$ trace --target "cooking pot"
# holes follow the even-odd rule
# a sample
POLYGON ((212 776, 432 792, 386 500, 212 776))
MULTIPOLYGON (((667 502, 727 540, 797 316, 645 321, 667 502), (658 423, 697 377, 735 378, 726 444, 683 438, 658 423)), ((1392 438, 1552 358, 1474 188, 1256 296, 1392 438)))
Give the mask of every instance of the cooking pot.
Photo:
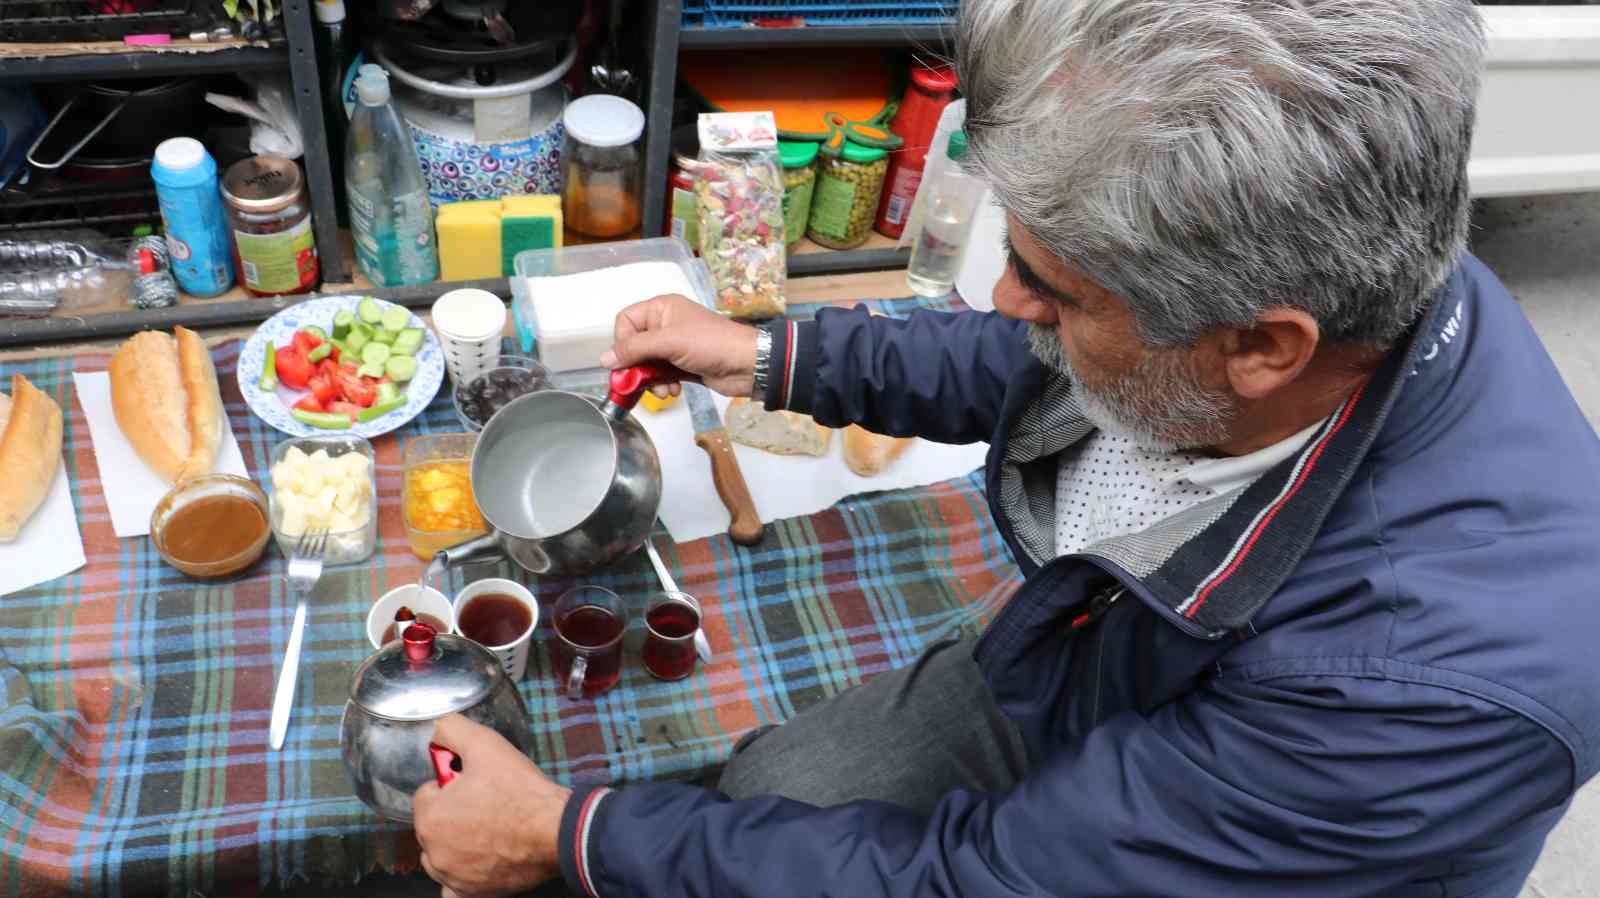
POLYGON ((530 749, 530 722, 518 692, 490 651, 461 636, 437 633, 420 623, 406 627, 401 639, 388 643, 357 668, 340 726, 341 755, 358 798, 383 816, 400 821, 412 821, 411 796, 428 780, 448 781, 457 762, 453 753, 430 743, 434 721, 456 712, 497 731, 525 754, 530 749))
POLYGON ((194 78, 176 78, 40 88, 52 101, 61 105, 30 147, 26 158, 36 169, 56 170, 82 153, 101 159, 132 157, 149 158, 160 141, 172 136, 194 136, 205 108, 203 101, 204 85, 194 78), (73 141, 65 151, 44 153, 40 150, 58 126, 62 135, 57 137, 56 145, 73 141))
POLYGON ((642 365, 613 371, 606 400, 558 390, 535 391, 513 400, 492 417, 479 435, 471 461, 470 477, 475 500, 491 530, 488 535, 442 551, 430 562, 429 575, 461 562, 488 555, 505 555, 533 574, 583 574, 638 549, 649 534, 658 511, 661 494, 661 469, 656 450, 646 430, 628 414, 647 387, 680 378, 681 373, 667 365, 642 365))

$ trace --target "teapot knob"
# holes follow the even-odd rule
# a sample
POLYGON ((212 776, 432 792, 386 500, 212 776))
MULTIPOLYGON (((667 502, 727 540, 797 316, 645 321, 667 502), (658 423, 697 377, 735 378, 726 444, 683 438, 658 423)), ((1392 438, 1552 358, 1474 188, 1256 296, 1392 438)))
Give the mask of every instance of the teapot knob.
POLYGON ((433 653, 435 634, 433 628, 423 623, 413 623, 406 627, 402 634, 405 655, 408 661, 415 663, 425 662, 431 658, 433 653))

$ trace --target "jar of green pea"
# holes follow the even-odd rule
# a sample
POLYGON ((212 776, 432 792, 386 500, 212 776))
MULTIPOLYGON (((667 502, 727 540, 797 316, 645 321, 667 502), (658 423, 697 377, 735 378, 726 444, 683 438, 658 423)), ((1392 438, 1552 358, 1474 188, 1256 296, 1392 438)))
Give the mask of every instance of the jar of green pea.
POLYGON ((814 163, 819 147, 818 143, 806 141, 779 141, 780 160, 783 168, 784 194, 782 204, 787 248, 793 248, 806 234, 816 177, 814 163))
POLYGON ((835 249, 851 249, 863 243, 871 232, 888 165, 887 151, 846 141, 837 156, 823 151, 819 156, 814 196, 808 224, 808 236, 819 245, 835 249))

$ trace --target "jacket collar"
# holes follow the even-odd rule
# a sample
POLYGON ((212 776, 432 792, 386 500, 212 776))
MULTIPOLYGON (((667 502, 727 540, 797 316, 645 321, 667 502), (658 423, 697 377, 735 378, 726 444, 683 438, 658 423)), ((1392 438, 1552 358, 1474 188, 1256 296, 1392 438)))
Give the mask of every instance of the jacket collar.
MULTIPOLYGON (((1370 448, 1410 373, 1455 334, 1464 291, 1464 275, 1459 266, 1438 290, 1424 315, 1371 376, 1357 387, 1301 447, 1256 478, 1139 531, 1093 544, 1074 556, 1104 568, 1168 620, 1193 635, 1216 638, 1245 627, 1299 563, 1370 448)), ((1001 523, 1027 574, 1053 559, 1055 456, 1094 430, 1071 397, 1068 379, 1032 359, 1013 382, 996 445, 999 457, 992 499, 1001 523)))

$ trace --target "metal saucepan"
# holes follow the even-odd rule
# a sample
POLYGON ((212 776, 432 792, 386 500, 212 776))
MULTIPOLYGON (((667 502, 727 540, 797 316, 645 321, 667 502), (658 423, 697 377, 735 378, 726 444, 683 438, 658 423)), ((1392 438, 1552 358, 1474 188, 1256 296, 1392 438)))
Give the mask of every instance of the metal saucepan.
POLYGON ((534 574, 582 574, 640 548, 652 528, 661 498, 661 464, 649 435, 628 413, 646 388, 681 376, 671 366, 647 365, 616 370, 611 376, 609 397, 603 402, 577 393, 553 390, 530 393, 509 403, 492 417, 478 438, 470 466, 474 498, 491 529, 489 535, 445 550, 435 557, 431 571, 488 555, 503 554, 534 574))
POLYGON ((99 158, 149 157, 160 142, 170 136, 193 136, 204 110, 204 83, 191 78, 59 86, 40 90, 61 105, 28 150, 27 159, 38 170, 55 170, 82 153, 99 158), (58 144, 77 139, 66 151, 43 154, 40 149, 60 125, 64 132, 77 128, 70 137, 57 138, 58 144))

